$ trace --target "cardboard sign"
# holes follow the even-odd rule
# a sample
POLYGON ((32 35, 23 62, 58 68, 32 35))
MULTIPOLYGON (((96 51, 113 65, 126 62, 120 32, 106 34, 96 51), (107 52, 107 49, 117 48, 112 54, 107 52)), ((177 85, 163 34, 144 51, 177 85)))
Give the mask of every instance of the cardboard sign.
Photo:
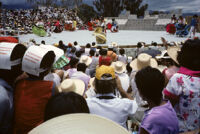
POLYGON ((4 69, 11 70, 11 66, 12 66, 10 59, 11 54, 14 48, 17 44, 18 43, 0 43, 0 69, 4 69))
POLYGON ((64 51, 61 49, 51 45, 40 45, 40 47, 44 48, 42 49, 47 49, 49 51, 54 51, 54 52, 56 56, 54 63, 62 56, 64 55, 64 51))
POLYGON ((38 75, 42 72, 46 70, 45 69, 41 69, 40 66, 42 59, 44 56, 48 51, 47 49, 42 49, 41 47, 37 46, 31 46, 26 52, 23 58, 22 65, 22 69, 23 71, 36 76, 40 76, 38 75))

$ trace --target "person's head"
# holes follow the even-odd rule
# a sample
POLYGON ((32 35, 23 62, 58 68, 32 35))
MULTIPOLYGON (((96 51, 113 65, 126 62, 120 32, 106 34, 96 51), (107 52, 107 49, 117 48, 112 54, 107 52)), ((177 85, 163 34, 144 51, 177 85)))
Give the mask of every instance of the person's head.
POLYGON ((63 45, 63 41, 61 39, 59 42, 59 45, 63 45))
POLYGON ((152 102, 157 105, 159 105, 162 99, 162 91, 164 87, 165 81, 165 79, 163 75, 158 69, 147 66, 149 67, 146 67, 137 72, 136 76, 135 77, 135 81, 141 97, 148 102, 152 102))
POLYGON ((45 41, 43 40, 42 39, 41 44, 45 44, 45 41))
POLYGON ((198 39, 194 39, 196 40, 187 40, 183 45, 180 52, 178 52, 178 54, 177 59, 180 66, 185 67, 191 70, 198 71, 200 71, 200 40, 198 39))
POLYGON ((68 92, 64 93, 60 93, 56 95, 49 99, 48 103, 46 105, 44 119, 44 121, 46 121, 55 117, 67 114, 78 113, 89 113, 89 109, 85 99, 80 95, 77 94, 73 92, 68 92))
POLYGON ((76 52, 76 48, 74 47, 72 47, 71 52, 71 53, 75 53, 76 52))
POLYGON ((91 48, 91 47, 90 43, 87 43, 86 46, 86 48, 91 48))
POLYGON ((75 58, 72 57, 69 63, 70 67, 72 68, 76 68, 79 61, 79 59, 75 58))
POLYGON ((157 46, 158 45, 157 42, 152 42, 151 45, 153 46, 157 46))
POLYGON ((93 48, 96 44, 95 42, 92 42, 92 43, 93 48))
POLYGON ((77 46, 78 44, 76 40, 74 43, 74 46, 77 46))
POLYGON ((105 66, 104 65, 100 66, 100 67, 96 69, 96 74, 94 84, 95 82, 94 86, 95 84, 95 91, 100 94, 114 93, 114 91, 116 87, 116 82, 115 77, 116 79, 114 68, 109 66, 105 66))
POLYGON ((112 20, 113 21, 115 21, 114 17, 112 20))
POLYGON ((138 42, 137 44, 137 48, 141 48, 143 46, 141 42, 138 42))
POLYGON ((100 55, 102 56, 106 56, 107 54, 107 50, 105 49, 101 49, 99 52, 100 55))
POLYGON ((192 17, 194 18, 198 18, 198 15, 196 14, 192 17))
POLYGON ((95 52, 92 48, 89 53, 90 53, 90 56, 94 56, 95 54, 95 52))
POLYGON ((76 51, 75 55, 76 55, 77 58, 80 58, 82 54, 82 52, 80 51, 76 51))
POLYGON ((119 51, 120 55, 124 55, 125 54, 125 50, 122 48, 121 47, 119 51))
POLYGON ((41 63, 40 64, 40 68, 46 69, 47 70, 39 74, 41 75, 38 77, 42 78, 47 75, 50 71, 54 62, 56 56, 54 52, 52 51, 48 51, 44 56, 42 59, 41 63))
POLYGON ((85 73, 87 67, 85 63, 78 63, 77 67, 77 71, 81 71, 81 72, 85 73))
MULTIPOLYGON (((12 62, 15 64, 11 65, 11 68, 9 69, 1 68, 0 66, 0 77, 9 83, 14 81, 21 73, 22 75, 22 64, 21 62, 27 48, 23 45, 21 44, 17 44, 13 49, 11 53, 10 58, 11 64, 12 62), (16 62, 19 61, 19 63, 16 62)), ((2 61, 4 57, 1 56, 2 60, 1 58, 2 61)), ((8 45, 10 45, 9 43, 8 45)))

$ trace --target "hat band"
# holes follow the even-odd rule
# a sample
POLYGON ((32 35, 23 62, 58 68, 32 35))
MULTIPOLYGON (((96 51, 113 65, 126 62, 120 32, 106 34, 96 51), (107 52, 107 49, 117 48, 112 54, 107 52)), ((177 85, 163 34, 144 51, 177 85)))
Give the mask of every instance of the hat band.
POLYGON ((18 59, 17 59, 13 61, 11 61, 11 66, 14 66, 20 64, 22 59, 20 58, 18 59))

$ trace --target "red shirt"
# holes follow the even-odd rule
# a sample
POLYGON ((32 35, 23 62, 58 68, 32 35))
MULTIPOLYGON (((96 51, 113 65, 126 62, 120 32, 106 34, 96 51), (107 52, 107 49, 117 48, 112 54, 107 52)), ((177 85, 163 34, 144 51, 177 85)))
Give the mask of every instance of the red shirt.
POLYGON ((44 117, 44 113, 45 107, 48 101, 52 95, 53 83, 54 82, 39 80, 23 80, 19 82, 16 87, 14 97, 14 118, 15 116, 14 124, 14 134, 26 134, 31 130, 43 122, 44 117))
POLYGON ((99 59, 99 66, 104 65, 110 66, 112 61, 110 57, 107 56, 105 57, 100 56, 99 59))

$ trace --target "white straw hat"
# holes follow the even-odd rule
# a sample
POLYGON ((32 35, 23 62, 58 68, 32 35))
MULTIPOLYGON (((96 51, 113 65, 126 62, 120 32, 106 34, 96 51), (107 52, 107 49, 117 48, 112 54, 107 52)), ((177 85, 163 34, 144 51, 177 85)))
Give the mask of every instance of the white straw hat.
POLYGON ((158 66, 158 65, 157 61, 153 58, 151 58, 153 57, 147 54, 143 53, 139 55, 137 59, 133 60, 130 64, 131 68, 135 70, 139 70, 145 67, 150 66, 154 68, 157 68, 158 66))
POLYGON ((92 60, 89 56, 83 55, 82 57, 81 55, 80 62, 81 63, 85 63, 87 67, 88 66, 91 64, 92 60))
POLYGON ((35 128, 28 133, 30 134, 130 134, 127 130, 118 124, 108 119, 96 115, 88 114, 67 114, 69 115, 65 115, 54 118, 43 123, 35 128))
POLYGON ((116 42, 112 42, 111 44, 114 48, 119 46, 118 45, 116 42))
POLYGON ((169 56, 170 56, 172 60, 176 62, 178 64, 179 64, 177 60, 178 51, 180 51, 180 47, 174 46, 172 47, 168 47, 167 52, 169 56))
POLYGON ((126 71, 126 66, 123 62, 119 61, 115 62, 114 61, 111 65, 115 70, 116 73, 121 74, 126 71))
POLYGON ((65 79, 60 85, 58 88, 59 92, 68 92, 72 91, 81 95, 82 95, 84 94, 85 86, 84 82, 82 80, 76 79, 65 79))

